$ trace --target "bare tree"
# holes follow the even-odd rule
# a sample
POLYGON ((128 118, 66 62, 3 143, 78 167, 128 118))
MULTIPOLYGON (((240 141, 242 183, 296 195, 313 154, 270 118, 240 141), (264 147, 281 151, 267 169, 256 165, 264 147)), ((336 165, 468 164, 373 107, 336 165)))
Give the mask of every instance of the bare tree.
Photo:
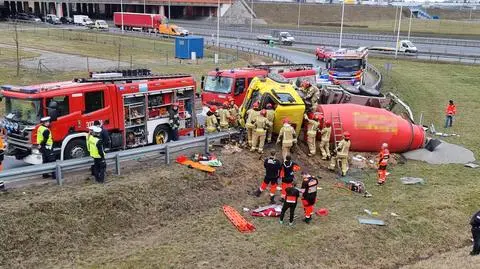
POLYGON ((19 46, 19 40, 18 35, 17 22, 15 22, 14 25, 14 39, 16 47, 16 72, 17 78, 20 74, 20 63, 19 46))

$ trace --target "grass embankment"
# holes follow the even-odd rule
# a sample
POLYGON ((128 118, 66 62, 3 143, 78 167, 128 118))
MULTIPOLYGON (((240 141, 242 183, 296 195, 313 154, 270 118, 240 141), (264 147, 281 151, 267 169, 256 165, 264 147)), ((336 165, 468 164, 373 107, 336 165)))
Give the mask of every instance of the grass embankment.
MULTIPOLYGON (((480 38, 480 24, 477 20, 480 16, 480 12, 476 11, 472 11, 472 20, 469 22, 470 15, 468 11, 458 12, 433 9, 430 14, 435 15, 440 15, 441 20, 434 20, 412 19, 412 24, 411 35, 430 36, 428 35, 451 37, 457 37, 475 39, 480 38)), ((388 34, 393 33, 395 25, 396 12, 394 7, 389 7, 346 5, 345 7, 344 32, 350 32, 354 33, 365 32, 372 32, 388 34)), ((339 32, 340 28, 341 10, 341 5, 302 4, 300 11, 300 27, 305 30, 328 31, 339 32)), ((270 26, 297 27, 298 9, 298 4, 261 3, 254 6, 257 16, 267 21, 270 26)), ((402 35, 407 35, 410 12, 404 7, 401 27, 402 35)))
MULTIPOLYGON (((220 156, 224 164, 213 177, 176 165, 165 167, 153 161, 125 169, 122 177, 108 176, 113 181, 105 186, 74 184, 63 187, 28 189, 25 196, 19 190, 0 197, 4 209, 0 212, 1 264, 5 266, 43 267, 134 268, 210 268, 214 267, 261 268, 273 267, 278 268, 299 266, 305 268, 393 268, 427 258, 434 254, 459 249, 469 244, 469 217, 478 207, 479 187, 476 170, 465 168, 461 165, 433 165, 412 161, 390 168, 391 173, 386 186, 375 187, 375 170, 365 174, 364 180, 373 197, 368 199, 333 187, 334 176, 323 169, 326 163, 307 157, 303 152, 293 156, 304 168, 323 175, 317 207, 326 207, 331 211, 327 219, 315 218, 313 224, 305 225, 298 220, 295 228, 280 226, 277 219, 261 218, 253 220, 258 230, 248 235, 239 234, 224 217, 220 206, 230 204, 240 210, 244 207, 253 208, 267 203, 267 195, 257 198, 247 195, 246 191, 255 188, 263 176, 263 167, 256 154, 244 152, 231 156, 220 156), (360 225, 354 217, 364 215, 363 209, 375 210, 388 226, 382 227, 360 225), (398 179, 403 176, 423 177, 428 184, 422 186, 404 186, 398 179), (391 212, 397 213, 399 217, 390 216, 391 212)), ((462 136, 446 140, 464 145, 479 154, 479 139, 475 132, 479 126, 475 116, 480 112, 478 84, 480 67, 392 60, 393 68, 385 82, 385 89, 394 91, 410 104, 417 117, 422 110, 426 123, 442 124, 444 108, 448 99, 454 99, 458 106, 458 116, 452 130, 462 136)), ((371 59, 371 62, 380 67, 388 60, 371 59)), ((302 208, 298 206, 296 215, 301 215, 302 208)))

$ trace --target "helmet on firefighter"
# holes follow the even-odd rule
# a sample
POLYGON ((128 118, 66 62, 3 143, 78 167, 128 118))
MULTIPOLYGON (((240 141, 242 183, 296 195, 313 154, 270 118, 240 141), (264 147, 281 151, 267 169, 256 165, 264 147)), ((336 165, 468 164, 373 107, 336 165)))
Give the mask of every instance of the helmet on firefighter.
POLYGON ((331 122, 328 120, 325 121, 325 126, 328 127, 332 126, 331 125, 331 122))
POLYGON ((215 113, 217 109, 218 108, 214 105, 210 107, 210 112, 215 113))
POLYGON ((235 100, 233 97, 229 96, 228 98, 228 102, 236 101, 235 100))
POLYGON ((348 131, 345 131, 343 134, 344 138, 346 139, 350 139, 351 135, 348 131))
POLYGON ((225 108, 228 108, 230 105, 228 101, 226 101, 223 103, 223 107, 225 108))
POLYGON ((259 102, 257 101, 253 103, 253 108, 259 108, 259 102))
POLYGON ((283 124, 286 124, 290 122, 289 118, 286 117, 282 120, 283 124))
POLYGON ((260 115, 265 116, 266 116, 266 111, 267 110, 263 109, 260 111, 260 115))
POLYGON ((270 103, 269 102, 266 106, 267 109, 269 109, 273 108, 272 104, 270 103))
POLYGON ((316 113, 315 113, 313 117, 314 120, 319 121, 321 120, 322 116, 320 114, 316 113))
POLYGON ((388 148, 388 144, 387 143, 383 143, 381 147, 383 149, 387 149, 388 148))

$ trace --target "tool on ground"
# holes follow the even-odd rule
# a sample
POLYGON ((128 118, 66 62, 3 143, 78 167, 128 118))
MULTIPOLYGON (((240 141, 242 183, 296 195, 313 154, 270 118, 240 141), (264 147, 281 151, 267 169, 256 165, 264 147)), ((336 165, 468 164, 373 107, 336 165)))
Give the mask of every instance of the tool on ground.
POLYGON ((255 231, 255 226, 251 223, 246 220, 243 216, 241 216, 239 212, 232 207, 224 204, 223 209, 224 213, 227 217, 238 230, 243 233, 247 233, 255 231))

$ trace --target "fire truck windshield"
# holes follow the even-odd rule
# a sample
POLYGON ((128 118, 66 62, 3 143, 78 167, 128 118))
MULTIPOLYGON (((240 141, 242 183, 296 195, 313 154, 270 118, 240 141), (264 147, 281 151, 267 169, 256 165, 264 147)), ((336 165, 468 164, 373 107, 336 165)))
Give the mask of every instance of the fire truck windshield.
POLYGON ((233 82, 233 78, 228 77, 216 76, 207 76, 206 83, 204 89, 204 91, 208 92, 212 92, 221 93, 227 94, 231 92, 232 82, 233 82))
POLYGON ((361 69, 362 67, 362 59, 337 59, 334 61, 332 61, 332 68, 339 71, 357 71, 361 69))
POLYGON ((36 124, 40 121, 41 115, 41 100, 24 99, 20 99, 7 97, 5 98, 6 110, 6 115, 13 114, 13 120, 28 124, 36 124))

